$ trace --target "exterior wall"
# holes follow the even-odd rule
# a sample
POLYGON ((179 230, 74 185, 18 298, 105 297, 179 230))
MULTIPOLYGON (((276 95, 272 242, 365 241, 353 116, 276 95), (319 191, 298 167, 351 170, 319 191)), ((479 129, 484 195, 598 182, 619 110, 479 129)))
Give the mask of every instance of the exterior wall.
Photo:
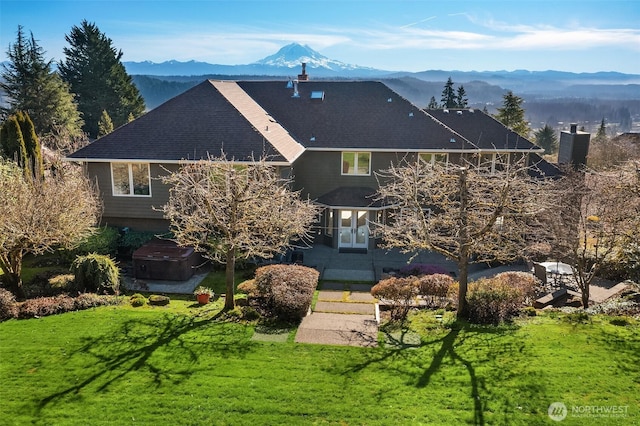
POLYGON ((164 220, 162 211, 155 211, 153 207, 160 208, 167 203, 169 196, 169 188, 157 178, 168 173, 163 168, 172 171, 177 170, 178 165, 168 165, 150 164, 151 186, 151 196, 114 196, 111 177, 111 168, 109 163, 88 163, 87 168, 88 176, 97 183, 103 203, 103 213, 102 224, 121 227, 128 227, 139 230, 157 231, 159 232, 168 230, 168 222, 164 220))
POLYGON ((297 160, 292 168, 295 180, 294 185, 295 189, 302 191, 302 196, 315 199, 339 187, 370 187, 375 189, 378 185, 376 180, 375 171, 387 169, 392 162, 398 162, 403 158, 403 154, 371 152, 371 174, 367 176, 349 175, 342 175, 342 159, 340 151, 307 151, 297 160))

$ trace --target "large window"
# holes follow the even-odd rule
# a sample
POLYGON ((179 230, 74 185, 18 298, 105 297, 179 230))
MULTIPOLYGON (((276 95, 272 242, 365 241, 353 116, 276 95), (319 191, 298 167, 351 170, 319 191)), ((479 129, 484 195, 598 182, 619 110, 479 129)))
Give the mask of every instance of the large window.
POLYGON ((111 163, 113 194, 115 196, 151 196, 150 185, 150 177, 149 164, 143 163, 111 163))
POLYGON ((371 171, 370 166, 370 161, 371 153, 367 152, 342 152, 342 175, 370 175, 371 171))

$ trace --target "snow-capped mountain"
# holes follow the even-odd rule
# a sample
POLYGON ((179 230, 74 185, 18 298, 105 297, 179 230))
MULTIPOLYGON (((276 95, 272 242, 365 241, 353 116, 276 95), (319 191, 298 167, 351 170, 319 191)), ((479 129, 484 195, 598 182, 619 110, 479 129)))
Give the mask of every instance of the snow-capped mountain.
POLYGON ((291 76, 299 73, 301 63, 305 62, 309 73, 317 77, 380 77, 390 73, 372 68, 348 64, 328 58, 308 46, 303 46, 297 43, 292 43, 283 47, 276 53, 250 64, 244 65, 222 65, 193 61, 183 62, 171 60, 160 63, 156 63, 148 61, 138 62, 123 62, 128 74, 139 75, 172 76, 207 75, 252 76, 291 76))
POLYGON ((307 45, 301 45, 297 43, 292 43, 283 47, 276 53, 254 63, 254 64, 277 67, 295 68, 299 68, 302 63, 306 63, 308 67, 312 69, 323 68, 330 70, 341 71, 347 70, 364 69, 372 70, 369 68, 361 67, 344 63, 327 57, 314 50, 307 45))

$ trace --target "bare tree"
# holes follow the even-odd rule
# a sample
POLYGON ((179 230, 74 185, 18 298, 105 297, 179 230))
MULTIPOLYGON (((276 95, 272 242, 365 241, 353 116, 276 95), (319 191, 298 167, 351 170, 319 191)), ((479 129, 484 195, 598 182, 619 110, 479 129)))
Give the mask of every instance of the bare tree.
POLYGON ((458 317, 467 317, 466 299, 469 263, 510 261, 523 257, 527 248, 545 239, 544 230, 538 220, 539 214, 546 206, 544 192, 548 185, 548 180, 530 177, 525 157, 518 161, 479 168, 475 165, 431 164, 421 161, 407 161, 397 166, 393 166, 378 175, 380 185, 379 196, 396 207, 386 223, 379 224, 386 248, 398 247, 408 252, 419 250, 432 250, 457 263, 459 270, 458 317))
POLYGON ((100 203, 95 189, 78 167, 68 167, 58 170, 56 174, 47 176, 43 181, 26 178, 21 170, 13 163, 0 160, 0 267, 5 275, 5 282, 13 293, 20 298, 24 297, 21 276, 23 258, 25 254, 37 255, 63 247, 70 248, 90 234, 99 217, 100 203))
POLYGON ((163 178, 163 182, 171 186, 169 202, 164 206, 163 210, 178 243, 192 246, 210 259, 226 265, 226 289, 225 308, 234 309, 234 279, 235 263, 237 259, 270 258, 292 246, 293 241, 309 237, 310 226, 316 219, 318 210, 309 200, 300 200, 299 193, 289 190, 290 180, 279 177, 276 167, 268 164, 264 159, 243 165, 222 157, 185 165, 178 171, 163 178))
POLYGON ((640 180, 637 163, 629 162, 623 166, 613 170, 596 172, 592 170, 572 172, 556 184, 559 190, 555 191, 558 196, 547 224, 553 232, 553 253, 564 262, 571 265, 576 284, 581 292, 583 307, 589 307, 590 285, 605 261, 609 260, 616 250, 640 237, 640 180))

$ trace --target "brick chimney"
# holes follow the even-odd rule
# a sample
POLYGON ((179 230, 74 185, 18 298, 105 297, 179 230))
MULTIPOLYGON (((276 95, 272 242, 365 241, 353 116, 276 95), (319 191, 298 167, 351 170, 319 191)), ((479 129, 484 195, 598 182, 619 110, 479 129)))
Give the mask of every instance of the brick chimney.
POLYGON ((306 63, 303 62, 301 65, 302 65, 302 73, 298 75, 298 81, 306 81, 308 80, 308 76, 306 73, 306 63))

